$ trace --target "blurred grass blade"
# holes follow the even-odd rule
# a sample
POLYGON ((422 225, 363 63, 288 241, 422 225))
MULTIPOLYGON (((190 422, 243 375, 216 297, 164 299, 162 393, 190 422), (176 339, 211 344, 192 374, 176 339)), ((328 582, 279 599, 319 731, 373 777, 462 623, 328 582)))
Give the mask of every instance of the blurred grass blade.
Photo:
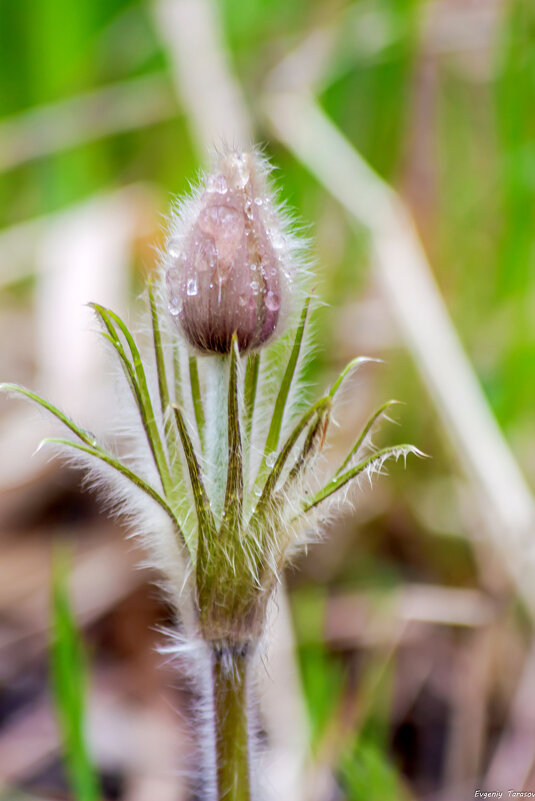
POLYGON ((63 757, 69 783, 76 801, 98 801, 102 798, 97 772, 92 762, 88 749, 85 735, 87 682, 84 647, 73 614, 68 594, 67 583, 68 574, 65 556, 55 556, 53 567, 52 602, 52 636, 50 656, 51 678, 55 708, 61 736, 63 757))
POLYGON ((340 775, 346 801, 408 801, 411 797, 405 789, 396 769, 388 760, 383 749, 374 743, 358 738, 352 749, 348 749, 341 760, 340 775))

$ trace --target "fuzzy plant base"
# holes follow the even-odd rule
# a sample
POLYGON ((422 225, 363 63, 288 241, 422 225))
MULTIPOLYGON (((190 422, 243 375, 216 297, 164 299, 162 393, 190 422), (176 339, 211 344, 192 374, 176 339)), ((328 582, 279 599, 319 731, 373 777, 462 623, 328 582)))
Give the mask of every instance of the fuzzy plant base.
POLYGON ((307 402, 302 373, 309 349, 307 331, 311 301, 302 292, 306 270, 299 276, 298 247, 269 188, 266 163, 257 154, 224 153, 190 200, 177 207, 171 222, 168 245, 162 257, 161 279, 147 287, 147 306, 151 346, 145 353, 121 317, 97 303, 92 304, 104 338, 120 368, 119 387, 122 423, 113 450, 44 399, 19 385, 3 384, 2 389, 26 397, 56 417, 67 434, 43 441, 76 455, 93 484, 104 488, 106 501, 127 517, 162 577, 162 585, 176 610, 180 635, 171 641, 168 652, 191 657, 192 671, 202 677, 203 710, 199 727, 203 801, 260 801, 251 726, 254 656, 264 632, 267 606, 286 563, 315 537, 324 520, 343 503, 350 487, 361 477, 380 472, 386 460, 421 452, 407 444, 373 451, 369 433, 394 402, 387 402, 373 414, 339 466, 324 482, 322 460, 333 412, 347 378, 367 359, 355 358, 320 399, 307 402))

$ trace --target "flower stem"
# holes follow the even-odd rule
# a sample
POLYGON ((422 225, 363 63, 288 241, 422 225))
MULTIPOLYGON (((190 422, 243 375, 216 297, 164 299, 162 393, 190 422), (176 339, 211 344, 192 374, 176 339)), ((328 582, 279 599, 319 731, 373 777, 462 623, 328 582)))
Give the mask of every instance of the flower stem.
POLYGON ((247 691, 247 676, 250 657, 246 648, 224 646, 213 650, 212 673, 214 700, 217 782, 217 801, 252 801, 250 782, 249 737, 247 691))
POLYGON ((212 356, 207 366, 206 423, 206 453, 208 465, 207 483, 211 507, 218 526, 222 514, 225 496, 229 455, 227 443, 228 439, 228 376, 229 360, 227 356, 212 356))

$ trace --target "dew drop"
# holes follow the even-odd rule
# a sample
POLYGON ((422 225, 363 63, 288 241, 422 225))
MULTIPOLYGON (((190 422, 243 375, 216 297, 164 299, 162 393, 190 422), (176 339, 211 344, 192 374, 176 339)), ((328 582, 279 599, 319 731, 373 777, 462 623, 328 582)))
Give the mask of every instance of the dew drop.
POLYGON ((226 194, 228 190, 228 183, 223 175, 219 175, 215 180, 215 190, 220 194, 226 194))
POLYGON ((98 442, 95 436, 92 432, 88 430, 84 430, 84 434, 88 440, 90 445, 95 448, 98 444, 98 442))
POLYGON ((169 312, 174 316, 178 316, 180 309, 180 302, 179 298, 175 295, 171 295, 168 305, 169 312))
POLYGON ((238 174, 238 189, 244 189, 247 184, 249 180, 249 173, 246 169, 241 169, 238 174))
POLYGON ((258 197, 256 197, 254 201, 256 205, 260 207, 261 206, 263 205, 263 201, 262 198, 258 197))
POLYGON ((195 278, 190 278, 187 282, 187 288, 186 286, 187 295, 190 296, 196 296, 198 291, 197 286, 197 282, 195 278))
POLYGON ((235 176, 235 189, 244 189, 250 178, 249 170, 247 167, 247 159, 244 153, 240 153, 235 156, 234 162, 236 175, 235 176))
POLYGON ((180 272, 175 265, 167 270, 166 275, 166 281, 170 291, 172 290, 174 285, 179 281, 180 277, 180 272))
POLYGON ((253 280, 250 285, 252 290, 255 295, 258 293, 259 287, 259 283, 255 280, 253 280))
POLYGON ((245 204, 245 212, 248 219, 252 220, 253 218, 253 211, 252 204, 251 200, 248 199, 245 204))
POLYGON ((268 291, 265 300, 265 305, 268 310, 274 312, 278 311, 280 307, 280 297, 276 293, 272 291, 268 291))
POLYGON ((271 243, 274 249, 281 250, 284 246, 285 242, 284 238, 280 232, 275 229, 271 229, 270 233, 271 235, 271 243))
POLYGON ((167 250, 168 254, 171 259, 177 259, 180 255, 180 249, 178 239, 173 238, 168 241, 167 246, 167 250))
POLYGON ((274 466, 276 459, 276 454, 273 452, 266 457, 266 464, 270 469, 274 466))

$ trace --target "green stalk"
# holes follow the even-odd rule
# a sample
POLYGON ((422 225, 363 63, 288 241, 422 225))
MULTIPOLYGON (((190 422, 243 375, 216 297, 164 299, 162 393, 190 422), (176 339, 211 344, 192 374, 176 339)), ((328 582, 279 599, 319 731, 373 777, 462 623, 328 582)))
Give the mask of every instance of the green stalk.
POLYGON ((206 421, 207 489, 214 517, 219 526, 223 510, 226 488, 229 456, 228 451, 228 391, 229 357, 217 355, 210 358, 210 363, 207 367, 206 421))
POLYGON ((189 356, 189 370, 191 393, 195 417, 200 444, 202 451, 204 448, 205 418, 204 413, 197 360, 197 356, 189 356))
POLYGON ((217 801, 252 801, 249 755, 249 741, 247 687, 248 668, 250 657, 245 647, 232 647, 214 648, 212 654, 212 676, 214 701, 217 789, 217 801))

